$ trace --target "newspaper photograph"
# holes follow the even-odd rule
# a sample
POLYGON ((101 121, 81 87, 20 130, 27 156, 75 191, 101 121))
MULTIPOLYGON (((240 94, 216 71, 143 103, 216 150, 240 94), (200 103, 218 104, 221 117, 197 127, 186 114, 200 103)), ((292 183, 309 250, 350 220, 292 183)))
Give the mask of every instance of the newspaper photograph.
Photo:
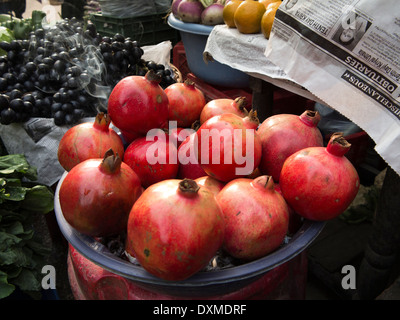
POLYGON ((380 1, 354 0, 284 0, 276 14, 270 38, 264 56, 281 68, 295 81, 302 85, 332 108, 338 111, 363 129, 376 143, 375 149, 392 168, 400 174, 400 104, 400 8, 394 0, 380 1))

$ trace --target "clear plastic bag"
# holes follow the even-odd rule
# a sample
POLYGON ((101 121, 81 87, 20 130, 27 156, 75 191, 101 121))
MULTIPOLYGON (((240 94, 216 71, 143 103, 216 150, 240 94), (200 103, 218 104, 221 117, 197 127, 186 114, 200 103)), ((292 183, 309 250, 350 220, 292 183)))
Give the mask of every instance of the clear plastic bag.
POLYGON ((144 53, 142 57, 144 60, 148 61, 152 60, 158 64, 162 64, 167 67, 169 64, 171 59, 171 55, 172 45, 171 41, 167 40, 159 43, 155 45, 143 46, 142 47, 144 53))
POLYGON ((156 7, 157 13, 161 14, 162 13, 167 13, 170 9, 172 4, 172 0, 154 0, 155 5, 156 7))

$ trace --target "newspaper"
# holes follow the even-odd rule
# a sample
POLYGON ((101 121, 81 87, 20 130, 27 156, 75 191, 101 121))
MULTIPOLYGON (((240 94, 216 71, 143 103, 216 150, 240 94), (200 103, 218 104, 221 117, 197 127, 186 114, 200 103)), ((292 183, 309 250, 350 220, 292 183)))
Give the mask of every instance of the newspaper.
POLYGON ((276 14, 270 38, 266 46, 265 55, 267 59, 281 68, 294 81, 303 86, 327 105, 344 115, 365 131, 376 142, 375 151, 400 175, 400 9, 396 0, 284 0, 276 14))
POLYGON ((281 88, 285 89, 309 99, 321 102, 315 96, 294 81, 279 67, 266 58, 264 54, 268 41, 262 33, 250 34, 242 34, 235 28, 230 28, 224 24, 214 26, 207 39, 206 45, 203 53, 204 61, 207 63, 214 60, 240 71, 244 72, 253 77, 263 80, 281 88))

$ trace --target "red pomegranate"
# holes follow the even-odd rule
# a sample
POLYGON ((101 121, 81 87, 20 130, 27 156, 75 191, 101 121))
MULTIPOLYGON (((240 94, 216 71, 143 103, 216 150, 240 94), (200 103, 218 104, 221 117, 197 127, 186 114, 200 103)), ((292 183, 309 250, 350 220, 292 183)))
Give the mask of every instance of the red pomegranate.
POLYGON ((84 234, 95 237, 99 237, 116 234, 126 230, 129 213, 133 205, 142 193, 142 189, 139 178, 131 168, 122 162, 118 154, 114 155, 113 151, 109 150, 105 154, 103 159, 89 159, 80 163, 70 170, 65 177, 61 185, 59 192, 59 199, 62 212, 67 222, 78 231, 84 234))
POLYGON ((260 171, 258 167, 249 175, 245 177, 247 178, 254 179, 255 179, 255 178, 260 176, 263 175, 260 171))
POLYGON ((323 221, 332 219, 344 212, 354 199, 358 192, 360 183, 358 173, 352 164, 345 156, 351 146, 345 139, 341 133, 336 133, 332 135, 327 147, 311 147, 303 149, 289 156, 283 165, 279 182, 283 196, 296 213, 308 219, 312 220, 323 221))
POLYGON ((111 148, 123 158, 124 148, 122 140, 116 132, 110 127, 111 119, 107 114, 102 113, 98 113, 94 121, 79 124, 68 129, 61 139, 58 148, 58 160, 61 165, 66 171, 70 171, 77 164, 85 160, 93 158, 102 158, 107 150, 111 148))
POLYGON ((223 247, 225 251, 234 257, 245 260, 253 260, 264 256, 278 248, 282 243, 287 233, 288 229, 289 216, 288 207, 285 200, 274 188, 274 183, 272 177, 263 175, 255 179, 241 178, 230 181, 218 194, 216 198, 223 212, 225 221, 225 235, 223 247))
POLYGON ((224 234, 224 225, 221 210, 212 192, 207 188, 198 186, 193 180, 186 179, 182 180, 172 179, 159 182, 147 188, 139 199, 135 202, 130 213, 127 230, 126 252, 136 258, 146 271, 160 278, 175 281, 186 279, 204 268, 222 245, 224 234))
POLYGON ((176 178, 178 172, 179 166, 177 158, 177 149, 175 145, 164 131, 160 129, 154 129, 145 137, 140 137, 135 140, 126 148, 123 160, 128 166, 132 168, 139 177, 144 188, 162 180, 176 178))
POLYGON ((157 74, 152 70, 149 70, 145 76, 128 76, 120 80, 113 89, 108 100, 108 112, 114 125, 122 131, 127 132, 131 132, 145 135, 150 129, 166 127, 168 119, 168 98, 161 86, 159 84, 161 81, 161 76, 157 74))
POLYGON ((208 102, 204 107, 200 115, 200 124, 203 124, 207 120, 214 116, 219 115, 225 113, 232 113, 242 117, 248 116, 248 112, 246 108, 247 100, 245 97, 239 97, 235 99, 224 98, 214 99, 208 102))
MULTIPOLYGON (((292 207, 288 204, 289 217, 288 234, 291 235, 295 234, 298 231, 301 226, 303 222, 303 217, 297 214, 292 207)), ((275 190, 283 196, 280 186, 278 183, 275 183, 274 186, 275 190)))
POLYGON ((196 88, 195 84, 191 79, 187 79, 182 83, 177 82, 165 88, 165 92, 168 98, 169 102, 169 120, 177 121, 177 127, 190 127, 200 116, 201 112, 203 108, 206 103, 205 97, 203 93, 200 89, 196 88))
POLYGON ((184 140, 194 132, 195 131, 189 128, 173 127, 166 130, 169 136, 169 138, 177 147, 178 148, 184 140))
POLYGON ((178 149, 179 168, 178 173, 178 178, 183 179, 185 178, 190 179, 196 179, 203 176, 207 175, 206 173, 198 162, 196 155, 197 142, 196 137, 196 133, 194 132, 182 142, 178 149))
POLYGON ((209 176, 205 176, 195 179, 195 181, 198 185, 203 186, 208 188, 213 192, 215 196, 222 190, 225 185, 226 184, 222 182, 209 176))
POLYGON ((262 156, 259 168, 262 174, 271 175, 276 183, 279 181, 280 172, 283 164, 287 157, 295 152, 307 147, 323 146, 323 138, 317 126, 320 120, 320 114, 316 111, 307 110, 299 116, 292 114, 285 114, 273 115, 262 122, 257 131, 262 144, 262 156))
POLYGON ((251 111, 247 117, 243 118, 231 113, 225 113, 211 118, 201 125, 196 133, 197 137, 197 157, 201 166, 207 174, 221 181, 226 182, 239 177, 243 177, 251 174, 260 163, 261 155, 261 143, 256 130, 258 123, 258 119, 255 112, 251 111))

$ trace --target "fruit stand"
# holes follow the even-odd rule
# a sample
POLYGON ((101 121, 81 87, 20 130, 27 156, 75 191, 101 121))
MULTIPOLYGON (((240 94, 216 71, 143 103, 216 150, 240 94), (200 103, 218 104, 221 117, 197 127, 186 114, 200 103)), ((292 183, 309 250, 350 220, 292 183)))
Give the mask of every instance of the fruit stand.
MULTIPOLYGON (((350 136, 338 132, 323 136, 318 125, 321 113, 314 109, 315 102, 338 110, 337 104, 327 105, 326 88, 320 91, 311 79, 303 80, 286 55, 281 64, 270 48, 272 41, 283 41, 272 26, 275 15, 281 20, 291 8, 279 9, 279 5, 288 5, 289 1, 237 1, 173 1, 168 19, 164 14, 115 17, 95 12, 88 21, 64 19, 52 26, 31 26, 30 39, 15 39, 1 42, 0 46, 6 53, 0 60, 2 69, 1 122, 0 135, 7 149, 27 155, 27 159, 38 167, 39 182, 54 189, 54 231, 68 243, 68 276, 74 299, 184 300, 189 299, 304 299, 308 268, 307 249, 320 234, 327 222, 336 218, 345 211, 356 197, 360 187, 359 164, 363 162, 375 133, 363 120, 342 111, 353 106, 344 104, 339 110, 367 130, 350 136), (215 21, 215 16, 234 3, 252 6, 262 27, 255 31, 249 28, 245 12, 237 27, 228 26, 227 19, 215 21), (211 132, 224 141, 216 149, 211 132), (146 59, 153 48, 160 48, 160 53, 146 59), (183 19, 183 5, 191 6, 183 19), (224 157, 224 162, 214 161, 216 155, 224 157), (157 63, 153 58, 158 56, 165 58, 157 63)), ((386 151, 388 168, 377 207, 373 230, 357 278, 356 298, 373 299, 385 289, 397 255, 399 220, 395 213, 398 205, 399 178, 396 165, 386 151)))

